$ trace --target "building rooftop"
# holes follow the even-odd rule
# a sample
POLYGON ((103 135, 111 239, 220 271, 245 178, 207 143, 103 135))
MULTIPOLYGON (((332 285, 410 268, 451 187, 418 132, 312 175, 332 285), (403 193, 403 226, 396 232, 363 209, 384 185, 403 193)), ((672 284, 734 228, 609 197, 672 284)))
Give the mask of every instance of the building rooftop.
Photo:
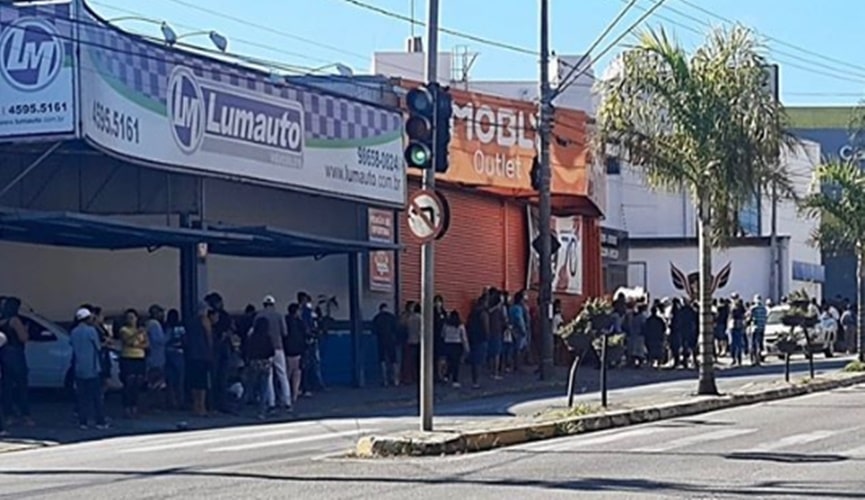
POLYGON ((852 114, 857 108, 853 106, 840 107, 787 107, 786 110, 791 128, 798 129, 811 129, 840 128, 846 129, 850 126, 852 114))

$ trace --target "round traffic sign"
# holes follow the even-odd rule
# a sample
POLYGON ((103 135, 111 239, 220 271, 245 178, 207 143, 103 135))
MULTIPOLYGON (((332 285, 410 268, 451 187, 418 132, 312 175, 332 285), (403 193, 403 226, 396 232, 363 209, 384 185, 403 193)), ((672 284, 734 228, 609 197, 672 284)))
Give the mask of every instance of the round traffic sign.
POLYGON ((412 195, 409 200, 407 212, 408 222, 409 228, 414 236, 425 242, 437 238, 441 233, 446 222, 444 214, 443 203, 437 194, 431 191, 421 190, 412 195))

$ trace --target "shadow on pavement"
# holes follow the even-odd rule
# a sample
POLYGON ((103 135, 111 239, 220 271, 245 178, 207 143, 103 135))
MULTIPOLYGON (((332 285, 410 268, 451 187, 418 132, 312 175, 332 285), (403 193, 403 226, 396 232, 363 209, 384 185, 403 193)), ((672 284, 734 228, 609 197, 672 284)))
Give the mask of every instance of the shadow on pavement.
MULTIPOLYGON (((240 415, 219 414, 209 418, 194 418, 183 412, 146 412, 138 421, 114 420, 112 429, 107 431, 79 430, 74 416, 71 398, 59 392, 37 391, 33 397, 34 427, 11 426, 9 439, 0 440, 0 451, 20 449, 20 445, 12 446, 13 440, 41 443, 70 443, 103 439, 121 436, 176 432, 335 418, 413 417, 417 415, 417 385, 396 387, 337 388, 300 401, 293 415, 281 414, 262 423, 254 418, 255 412, 251 407, 242 408, 240 415)), ((436 415, 451 417, 505 417, 513 415, 508 409, 516 405, 565 396, 568 368, 560 366, 549 380, 539 382, 533 373, 509 374, 502 381, 483 380, 484 387, 478 391, 468 388, 455 389, 445 385, 436 385, 436 415)), ((608 388, 614 390, 696 379, 696 372, 692 370, 657 370, 621 368, 609 371, 608 388)), ((778 374, 782 376, 784 366, 775 364, 756 367, 722 368, 717 372, 719 380, 778 374)), ((597 394, 599 371, 592 368, 580 368, 578 387, 584 388, 580 395, 597 394)), ((819 371, 828 371, 840 369, 847 360, 837 358, 826 360, 816 360, 819 371)), ((109 417, 120 415, 119 394, 111 394, 107 397, 106 408, 109 417)), ((806 361, 793 362, 792 369, 799 375, 808 370, 806 361)))
POLYGON ((795 464, 818 463, 828 463, 845 461, 849 458, 841 455, 823 454, 778 453, 758 452, 738 452, 727 455, 723 458, 735 460, 762 461, 795 464))
POLYGON ((689 483, 636 478, 588 477, 563 481, 522 478, 483 478, 471 477, 471 473, 433 477, 409 477, 362 475, 289 475, 231 471, 215 471, 180 468, 149 470, 91 469, 69 470, 10 470, 0 471, 0 475, 22 477, 95 476, 94 480, 79 484, 34 488, 16 495, 21 498, 87 489, 107 483, 114 485, 120 482, 152 477, 180 477, 238 479, 292 483, 341 484, 372 484, 418 486, 431 486, 464 485, 499 488, 527 488, 581 492, 654 493, 701 495, 724 495, 787 496, 797 498, 862 498, 859 483, 827 480, 818 482, 777 481, 746 484, 741 485, 689 483))

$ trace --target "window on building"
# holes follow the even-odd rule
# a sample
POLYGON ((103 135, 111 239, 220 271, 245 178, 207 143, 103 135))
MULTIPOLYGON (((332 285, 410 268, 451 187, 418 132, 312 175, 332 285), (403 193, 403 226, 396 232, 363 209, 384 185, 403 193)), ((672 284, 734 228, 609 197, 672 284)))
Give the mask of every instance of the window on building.
POLYGON ((739 223, 743 236, 761 236, 761 210, 759 197, 757 197, 745 206, 739 211, 739 223))
POLYGON ((607 175, 617 175, 621 174, 621 167, 620 162, 618 158, 614 156, 607 156, 605 160, 606 170, 607 175))

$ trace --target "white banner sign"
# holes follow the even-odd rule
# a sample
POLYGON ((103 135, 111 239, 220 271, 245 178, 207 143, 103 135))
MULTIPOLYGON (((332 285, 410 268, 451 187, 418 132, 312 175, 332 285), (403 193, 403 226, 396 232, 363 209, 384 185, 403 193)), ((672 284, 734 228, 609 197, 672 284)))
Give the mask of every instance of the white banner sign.
MULTIPOLYGON (((578 216, 553 216, 551 220, 551 229, 560 246, 557 252, 553 252, 552 257, 553 282, 552 287, 554 293, 573 295, 581 295, 583 290, 582 218, 578 216)), ((527 277, 527 286, 531 289, 539 289, 539 258, 538 253, 533 247, 533 242, 540 237, 537 208, 531 206, 527 208, 529 257, 527 277)))
POLYGON ((262 74, 141 41, 105 26, 87 11, 82 27, 82 122, 84 137, 117 153, 154 164, 187 169, 293 187, 328 195, 400 206, 405 204, 405 170, 402 152, 402 115, 398 112, 299 87, 273 84, 262 74))
POLYGON ((43 136, 75 133, 74 112, 74 68, 73 32, 71 18, 71 6, 68 2, 51 4, 24 6, 0 5, 0 139, 15 139, 42 134, 43 136))

